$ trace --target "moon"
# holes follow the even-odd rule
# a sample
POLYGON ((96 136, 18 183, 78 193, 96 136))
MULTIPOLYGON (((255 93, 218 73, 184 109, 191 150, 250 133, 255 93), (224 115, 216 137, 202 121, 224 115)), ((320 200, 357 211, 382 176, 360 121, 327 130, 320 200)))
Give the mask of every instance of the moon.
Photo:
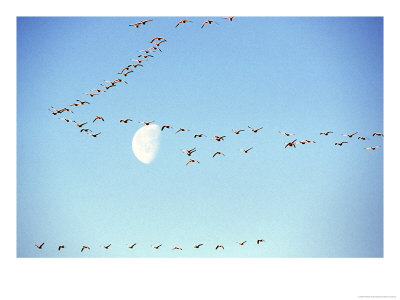
POLYGON ((146 125, 137 130, 133 137, 132 142, 132 149, 134 154, 138 160, 145 164, 149 164, 153 161, 156 156, 158 152, 160 141, 160 127, 155 124, 149 124, 151 125, 146 125))

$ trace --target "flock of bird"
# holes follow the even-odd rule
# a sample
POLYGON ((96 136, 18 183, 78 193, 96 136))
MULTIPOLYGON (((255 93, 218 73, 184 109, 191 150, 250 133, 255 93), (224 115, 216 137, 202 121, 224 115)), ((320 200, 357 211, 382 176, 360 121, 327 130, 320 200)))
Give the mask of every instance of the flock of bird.
MULTIPOLYGON (((82 245, 80 252, 82 252, 87 249, 88 250, 90 250, 90 247, 86 245, 82 245)), ((35 247, 40 250, 44 248, 43 247, 45 243, 44 242, 39 245, 35 244, 35 247)), ((111 243, 107 245, 103 245, 99 246, 107 250, 111 247, 111 243)), ((138 243, 135 243, 131 244, 127 244, 128 248, 133 249, 137 244, 138 243)), ((163 245, 159 244, 155 246, 153 245, 149 245, 153 248, 157 250, 163 245)), ((219 244, 215 246, 215 250, 219 249, 220 248, 224 249, 224 245, 219 244)), ((261 242, 262 243, 266 241, 263 239, 257 239, 256 243, 257 243, 258 246, 261 242)), ((236 242, 238 245, 243 246, 248 241, 242 241, 240 242, 236 242)), ((197 249, 204 245, 205 244, 200 243, 193 246, 197 249)), ((57 246, 58 251, 65 248, 64 244, 57 246)), ((175 246, 170 250, 183 250, 181 247, 175 246)))
MULTIPOLYGON (((152 46, 147 49, 139 50, 139 54, 137 59, 130 59, 136 63, 131 63, 123 67, 118 74, 125 77, 139 67, 143 67, 143 62, 147 61, 147 58, 154 57, 154 52, 162 52, 160 45, 168 41, 163 37, 156 36, 149 42, 152 46)), ((104 80, 104 83, 99 84, 105 89, 91 89, 91 93, 83 93, 92 98, 99 95, 101 93, 105 93, 111 88, 122 82, 128 83, 119 77, 111 81, 104 80)), ((61 109, 57 109, 52 106, 49 110, 54 116, 66 112, 74 113, 69 107, 76 107, 91 103, 85 100, 77 99, 75 102, 61 109)), ((75 124, 80 131, 96 138, 102 132, 92 133, 91 128, 82 127, 90 121, 80 122, 65 118, 58 118, 68 123, 75 124)), ((315 141, 307 139, 299 141, 295 139, 286 143, 284 148, 291 147, 296 148, 296 144, 301 144, 316 143, 315 141)), ((132 24, 128 26, 138 28, 154 20, 145 20, 132 24)), ((185 149, 181 151, 189 157, 196 151, 196 147, 188 150, 185 149)), ((210 138, 219 142, 224 141, 226 135, 218 136, 216 135, 210 138)), ((188 23, 194 23, 190 20, 184 19, 178 22, 175 27, 188 23)), ((202 23, 201 28, 212 23, 218 24, 215 20, 207 20, 202 23)), ((123 118, 118 121, 125 124, 134 121, 130 118, 123 118)), ((91 124, 93 124, 97 121, 105 121, 103 117, 99 116, 95 116, 91 124)), ((139 121, 138 123, 146 126, 156 122, 153 120, 151 121, 139 121)), ((213 159, 217 156, 226 156, 220 150, 212 154, 213 159)), ((161 125, 161 131, 174 128, 170 125, 161 125)), ((197 133, 192 137, 197 138, 207 137, 204 133, 197 133)), ((246 130, 242 129, 236 130, 232 128, 233 134, 237 135, 246 130)), ((258 132, 264 127, 254 128, 247 126, 254 133, 258 132)), ((189 129, 183 128, 179 128, 175 133, 192 131, 189 129)), ((341 146, 348 143, 347 141, 337 141, 334 145, 341 146)), ((186 164, 199 163, 197 159, 189 159, 186 164)), ((249 147, 244 149, 239 150, 246 154, 254 147, 249 147)), ((287 137, 296 135, 293 133, 289 133, 278 131, 287 137)), ((380 145, 363 148, 369 150, 376 150, 380 145)), ((351 138, 359 132, 341 135, 351 138)), ((328 136, 332 131, 320 132, 320 135, 328 136)), ((383 136, 383 133, 374 132, 371 136, 383 136)), ((233 21, 234 17, 224 17, 224 20, 233 21)), ((370 139, 364 136, 359 136, 358 139, 365 140, 370 139)))

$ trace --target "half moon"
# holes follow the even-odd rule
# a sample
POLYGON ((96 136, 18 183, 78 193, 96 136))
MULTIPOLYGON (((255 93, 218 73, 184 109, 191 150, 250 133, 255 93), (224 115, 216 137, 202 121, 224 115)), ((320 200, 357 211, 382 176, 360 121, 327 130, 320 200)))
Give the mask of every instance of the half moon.
POLYGON ((160 141, 160 127, 154 123, 150 125, 146 125, 137 130, 133 137, 132 142, 132 148, 133 152, 137 159, 143 163, 148 164, 152 162, 156 156, 158 152, 160 141))

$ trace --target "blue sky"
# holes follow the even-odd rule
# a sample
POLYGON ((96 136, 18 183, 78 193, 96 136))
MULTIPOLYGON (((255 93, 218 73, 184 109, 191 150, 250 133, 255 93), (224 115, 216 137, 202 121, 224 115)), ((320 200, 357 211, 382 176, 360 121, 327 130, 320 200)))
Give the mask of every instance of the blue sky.
POLYGON ((383 147, 371 152, 362 148, 383 144, 382 137, 372 137, 372 132, 383 132, 383 18, 235 18, 231 23, 219 17, 190 18, 193 22, 174 28, 180 17, 157 18, 138 29, 127 26, 145 18, 17 18, 17 151, 17 257, 383 257, 383 147), (176 129, 162 132, 160 150, 154 162, 145 166, 132 153, 131 140, 141 121, 152 121, 159 125, 170 124, 176 129), (100 87, 100 83, 120 77, 117 73, 139 54, 137 50, 148 49, 152 37, 163 36, 168 40, 159 47, 163 50, 125 78, 129 84, 121 83, 104 94, 91 98, 83 94, 100 87), (85 99, 92 104, 74 108, 74 114, 51 115, 47 109, 51 106, 61 109, 77 99, 85 99), (96 139, 79 132, 77 127, 59 120, 59 116, 90 124, 90 129, 103 132, 96 139), (283 147, 290 139, 278 131, 295 132, 294 138, 315 140, 316 144, 297 145, 296 149, 283 147), (188 159, 179 149, 198 148, 193 156, 200 164, 185 166, 188 159), (225 141, 192 138, 198 131, 210 136, 226 135, 225 141), (91 123, 96 114, 104 117, 105 123, 91 123), (219 22, 199 28, 207 18, 219 22), (179 127, 190 128, 190 132, 174 134, 179 127), (214 151, 222 151, 227 156, 211 158, 214 151), (264 128, 255 135, 247 126, 264 128), (86 243, 92 250, 82 254, 80 249, 86 243), (124 125, 118 121, 130 117, 134 121, 124 125), (351 140, 340 134, 357 132, 351 140), (234 135, 231 129, 246 129, 239 135, 234 135), (158 251, 149 247, 159 243, 164 244, 158 251), (337 141, 349 141, 342 147, 334 146, 337 141), (34 245, 45 241, 43 249, 39 251, 34 245), (335 133, 321 137, 320 132, 329 130, 335 133), (367 141, 356 140, 358 135, 370 137, 367 141), (183 247, 183 252, 170 251, 175 246, 183 247), (225 250, 215 250, 216 244, 224 244, 225 250), (56 248, 63 243, 67 247, 59 253, 56 248), (266 239, 262 246, 254 242, 259 238, 266 239), (138 245, 132 250, 125 245, 134 242, 138 245), (240 149, 255 147, 245 155, 240 149), (197 242, 205 245, 199 249, 192 248, 197 242), (242 247, 235 243, 244 240, 249 241, 242 247), (108 251, 99 246, 112 243, 108 251))

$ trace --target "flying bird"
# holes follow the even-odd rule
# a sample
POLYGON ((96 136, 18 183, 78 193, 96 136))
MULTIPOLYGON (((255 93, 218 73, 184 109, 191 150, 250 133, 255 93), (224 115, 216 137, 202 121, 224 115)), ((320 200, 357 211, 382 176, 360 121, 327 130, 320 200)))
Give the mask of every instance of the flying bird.
POLYGON ((52 106, 50 107, 53 109, 47 109, 54 115, 55 115, 59 113, 61 113, 61 111, 56 109, 52 106))
MULTIPOLYGON (((162 40, 159 42, 154 44, 158 47, 161 45, 159 44, 161 44, 165 42, 166 42, 166 40, 162 40)), ((160 48, 159 50, 161 51, 160 48)))
POLYGON ((190 163, 195 162, 200 163, 196 160, 192 159, 190 160, 185 164, 188 165, 190 163))
POLYGON ((358 139, 365 140, 369 139, 370 138, 364 137, 359 136, 358 139))
POLYGON ((145 61, 146 61, 148 60, 142 59, 138 59, 140 60, 135 59, 131 59, 131 61, 135 61, 139 64, 140 64, 145 61))
POLYGON ((194 248, 198 248, 204 244, 198 244, 194 246, 194 248))
POLYGON ((83 125, 87 124, 87 122, 83 123, 80 124, 75 121, 72 122, 76 123, 77 127, 81 128, 83 125))
POLYGON ((137 28, 143 23, 139 22, 134 24, 129 24, 129 26, 133 26, 137 28))
POLYGON ((100 95, 98 94, 92 93, 94 94, 90 93, 84 93, 84 94, 89 96, 92 97, 96 95, 100 95))
POLYGON ((103 246, 103 248, 108 249, 111 245, 110 243, 109 245, 103 246))
POLYGON ((82 246, 81 251, 81 252, 86 249, 90 250, 90 247, 86 246, 82 246))
POLYGON ((100 132, 93 134, 89 133, 87 134, 93 136, 91 137, 96 137, 100 134, 102 133, 100 132))
POLYGON ((135 243, 131 245, 129 245, 127 246, 131 249, 137 244, 135 243))
POLYGON ((242 151, 245 153, 246 153, 252 149, 254 148, 252 147, 251 147, 247 149, 239 149, 242 151))
POLYGON ((94 123, 96 120, 100 120, 104 121, 103 117, 98 116, 97 115, 93 121, 94 123))
POLYGON ((225 156, 225 154, 222 154, 224 153, 217 151, 219 152, 215 152, 213 155, 214 158, 216 155, 221 155, 225 156))
POLYGON ((176 133, 186 131, 191 131, 189 129, 181 128, 179 129, 174 133, 176 133))
POLYGON ((157 41, 166 40, 164 37, 155 37, 155 39, 154 37, 150 43, 152 43, 157 40, 157 41))
POLYGON ((131 67, 135 68, 139 66, 143 67, 143 65, 139 63, 135 64, 130 64, 126 67, 131 67))
POLYGON ((171 249, 173 250, 182 250, 182 248, 175 246, 175 247, 171 249))
POLYGON ((232 21, 233 20, 234 16, 230 17, 226 17, 222 18, 230 21, 232 21))
POLYGON ((374 132, 372 136, 382 136, 383 138, 383 134, 381 133, 374 132))
POLYGON ((224 249, 223 245, 217 245, 215 249, 218 250, 216 249, 220 248, 224 249))
POLYGON ((92 132, 93 131, 87 128, 83 128, 79 131, 82 132, 88 132, 88 131, 92 132))
POLYGON ((151 20, 146 20, 139 22, 144 25, 148 22, 153 21, 151 20))
POLYGON ((285 144, 285 148, 289 146, 290 147, 297 147, 295 145, 295 141, 297 140, 293 140, 292 142, 289 142, 285 144))
POLYGON ((204 22, 201 27, 202 29, 206 24, 210 24, 213 23, 218 24, 218 23, 212 20, 208 20, 204 22))
POLYGON ((219 141, 224 140, 224 138, 227 136, 215 136, 211 139, 214 139, 219 142, 219 141))
POLYGON ((246 242, 247 241, 242 241, 244 242, 236 242, 240 245, 243 246, 246 242))
MULTIPOLYGON (((157 46, 153 46, 147 49, 150 50, 155 50, 156 51, 157 50, 161 52, 163 51, 157 46)), ((155 44, 158 45, 160 44, 155 44)))
POLYGON ((142 52, 146 54, 153 52, 153 51, 150 50, 150 48, 146 50, 140 50, 137 52, 142 52))
POLYGON ((155 57, 149 54, 147 55, 140 54, 139 56, 138 54, 138 57, 142 57, 144 58, 151 57, 155 57))
POLYGON ((232 130, 235 134, 239 134, 241 132, 246 130, 243 130, 239 129, 241 130, 236 130, 232 129, 232 130))
POLYGON ((125 70, 126 71, 129 71, 129 66, 126 67, 121 70, 122 71, 117 73, 119 74, 123 74, 125 70))
POLYGON ((133 73, 133 70, 131 70, 125 73, 122 73, 122 75, 126 77, 128 74, 133 73))
POLYGON ((84 105, 85 103, 90 104, 88 101, 82 101, 79 99, 77 100, 75 100, 81 104, 79 105, 84 105))
POLYGON ((295 135, 295 134, 283 132, 281 131, 278 132, 287 136, 290 136, 295 135))
POLYGON ((176 28, 177 27, 181 24, 183 24, 189 22, 193 22, 189 20, 182 20, 180 21, 176 24, 176 28))
POLYGON ((42 248, 44 244, 45 243, 40 244, 39 247, 36 243, 35 245, 38 249, 42 249, 42 248))
POLYGON ((149 125, 155 121, 153 120, 153 121, 148 122, 144 121, 140 122, 137 123, 141 123, 147 126, 148 125, 149 125))
POLYGON ((126 119, 121 119, 120 122, 122 122, 126 124, 128 121, 132 121, 132 120, 128 118, 126 119))
POLYGON ((347 137, 351 138, 356 134, 359 132, 354 132, 356 133, 348 134, 342 134, 342 136, 349 136, 347 137))
POLYGON ((60 245, 59 247, 58 245, 58 251, 59 251, 64 248, 64 245, 60 245))
POLYGON ((317 143, 315 141, 309 140, 303 140, 296 143, 300 143, 303 144, 310 143, 317 143))
POLYGON ((162 244, 157 245, 159 246, 151 246, 155 249, 159 249, 160 246, 161 248, 162 244))
POLYGON ((343 141, 341 142, 336 142, 335 145, 341 146, 345 143, 349 143, 344 141, 343 141))
POLYGON ((330 133, 334 133, 330 131, 326 131, 328 132, 321 132, 320 135, 322 135, 322 134, 326 136, 330 133))
POLYGON ((196 134, 195 133, 194 138, 202 137, 205 136, 205 137, 207 136, 202 133, 198 134, 196 134))
POLYGON ((256 133, 263 128, 264 127, 262 127, 255 129, 254 129, 249 126, 247 127, 249 128, 255 133, 256 133))
POLYGON ((261 242, 265 242, 264 239, 258 239, 257 242, 257 244, 260 244, 261 242))
POLYGON ((75 122, 71 120, 70 119, 60 118, 59 118, 60 119, 66 121, 67 123, 70 122, 75 122))
POLYGON ((90 91, 96 91, 98 93, 102 92, 106 92, 106 91, 99 89, 93 89, 90 91))
POLYGON ((186 150, 186 149, 181 150, 186 154, 186 155, 191 156, 192 153, 196 152, 196 148, 194 146, 194 148, 186 150))
POLYGON ((169 129, 173 127, 170 125, 164 125, 161 127, 161 131, 165 130, 163 129, 169 129))
POLYGON ((366 148, 363 149, 367 149, 376 150, 374 149, 381 147, 379 146, 375 146, 366 148))

